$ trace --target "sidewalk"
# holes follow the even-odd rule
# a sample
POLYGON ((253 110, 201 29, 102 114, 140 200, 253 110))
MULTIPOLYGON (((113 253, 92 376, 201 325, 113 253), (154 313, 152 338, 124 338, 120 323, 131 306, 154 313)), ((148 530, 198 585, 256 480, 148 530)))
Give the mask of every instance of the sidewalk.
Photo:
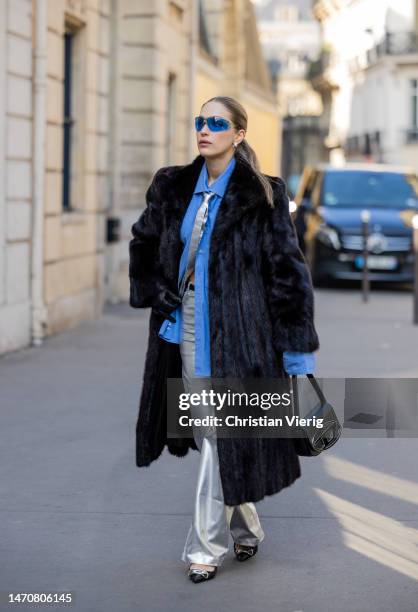
POLYGON ((320 340, 320 348, 317 354, 317 371, 319 376, 340 377, 418 377, 418 325, 413 325, 413 300, 411 292, 406 290, 390 291, 383 289, 373 289, 366 303, 362 302, 361 290, 354 289, 321 289, 315 291, 315 319, 320 340))
MULTIPOLYGON (((394 612, 412 612, 416 607, 418 571, 418 491, 416 461, 418 442, 414 439, 343 439, 321 457, 301 459, 303 476, 290 488, 257 504, 266 537, 256 558, 244 564, 236 563, 232 551, 213 582, 196 586, 187 579, 180 557, 191 518, 198 459, 196 450, 180 460, 165 453, 149 467, 138 469, 135 464, 135 427, 145 352, 149 311, 133 310, 127 304, 109 307, 100 321, 84 323, 76 329, 49 338, 41 349, 27 349, 0 359, 1 416, 3 433, 0 469, 0 592, 74 592, 74 605, 68 609, 84 612, 191 612, 211 610, 283 612, 394 612)), ((316 318, 321 347, 317 357, 320 376, 418 376, 418 330, 411 325, 411 296, 404 293, 372 293, 369 304, 363 305, 357 291, 320 289, 316 293, 316 318)), ((63 610, 65 605, 38 605, 36 609, 63 610)))

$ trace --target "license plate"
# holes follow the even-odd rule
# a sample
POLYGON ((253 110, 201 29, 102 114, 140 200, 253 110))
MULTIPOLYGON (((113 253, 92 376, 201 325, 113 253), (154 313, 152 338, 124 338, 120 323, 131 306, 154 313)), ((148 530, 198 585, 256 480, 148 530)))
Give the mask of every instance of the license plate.
MULTIPOLYGON (((368 268, 388 270, 394 270, 397 266, 397 258, 393 256, 371 256, 373 255, 367 257, 367 266, 368 268)), ((362 269, 364 266, 364 256, 357 256, 355 259, 355 267, 362 269)))

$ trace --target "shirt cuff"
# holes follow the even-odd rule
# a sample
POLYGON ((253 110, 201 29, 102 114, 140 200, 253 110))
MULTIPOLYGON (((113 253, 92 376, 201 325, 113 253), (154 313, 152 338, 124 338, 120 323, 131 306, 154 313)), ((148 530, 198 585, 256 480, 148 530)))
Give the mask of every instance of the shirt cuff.
POLYGON ((292 375, 313 374, 316 366, 316 357, 314 352, 309 353, 285 351, 283 354, 283 362, 284 368, 287 374, 292 375))

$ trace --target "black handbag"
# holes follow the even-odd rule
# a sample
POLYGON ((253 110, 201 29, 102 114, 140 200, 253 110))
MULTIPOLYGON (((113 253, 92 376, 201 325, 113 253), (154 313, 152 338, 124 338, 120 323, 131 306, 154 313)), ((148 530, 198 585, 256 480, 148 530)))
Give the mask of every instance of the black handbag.
POLYGON ((296 417, 308 419, 311 418, 322 419, 323 428, 319 428, 314 425, 297 425, 298 437, 293 438, 295 449, 298 455, 305 456, 315 456, 334 445, 340 437, 342 432, 342 427, 331 404, 327 401, 318 383, 313 374, 306 374, 315 391, 320 401, 305 415, 301 416, 299 409, 299 395, 297 381, 297 375, 292 375, 293 412, 296 417))

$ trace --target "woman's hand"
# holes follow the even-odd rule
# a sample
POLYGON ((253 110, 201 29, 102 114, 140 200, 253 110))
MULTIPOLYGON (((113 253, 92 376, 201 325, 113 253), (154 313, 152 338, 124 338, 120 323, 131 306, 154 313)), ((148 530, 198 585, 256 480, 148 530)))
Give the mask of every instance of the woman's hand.
POLYGON ((161 315, 166 319, 168 319, 175 324, 176 320, 170 313, 177 308, 182 302, 180 296, 166 288, 160 290, 157 295, 154 301, 153 306, 153 311, 161 315))

